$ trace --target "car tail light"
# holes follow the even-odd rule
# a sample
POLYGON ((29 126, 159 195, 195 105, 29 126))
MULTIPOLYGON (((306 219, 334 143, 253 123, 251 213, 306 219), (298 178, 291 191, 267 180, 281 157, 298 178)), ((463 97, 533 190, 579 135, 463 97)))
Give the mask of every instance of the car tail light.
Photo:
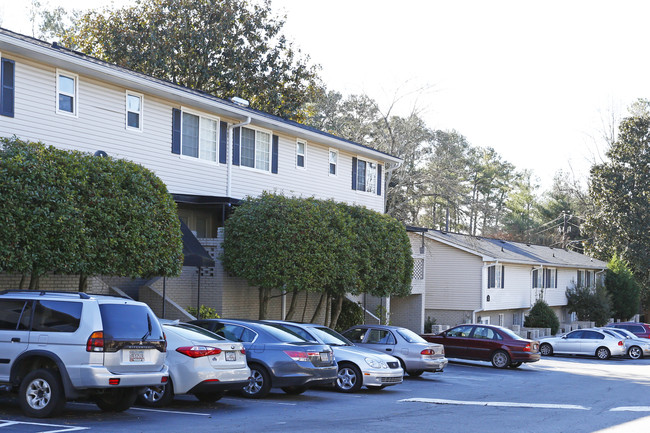
POLYGON ((163 376, 161 379, 161 383, 167 383, 169 378, 167 377, 169 376, 163 376))
POLYGON ((286 351, 285 349, 284 353, 288 355, 292 360, 297 361, 309 361, 309 355, 307 352, 295 351, 286 351))
POLYGON ((525 352, 530 352, 531 350, 531 346, 530 344, 526 344, 526 346, 524 346, 522 350, 525 352))
POLYGON ((433 349, 429 348, 430 349, 425 349, 420 352, 421 355, 434 355, 435 353, 435 351, 433 349))
POLYGON ((88 352, 104 352, 104 337, 102 331, 94 331, 90 336, 87 341, 86 350, 88 352))
POLYGON ((217 355, 221 353, 221 349, 208 346, 187 346, 183 347, 176 348, 176 351, 189 357, 193 358, 197 358, 206 356, 217 355))
POLYGON ((109 385, 119 385, 120 381, 120 378, 109 378, 109 385))
POLYGON ((240 350, 241 354, 245 355, 246 354, 246 350, 243 348, 240 350))
POLYGON ((618 342, 619 347, 620 346, 624 346, 624 342, 622 340, 618 342))
POLYGON ((161 352, 166 352, 167 346, 167 342, 166 335, 167 334, 163 333, 163 337, 164 341, 163 340, 161 352))

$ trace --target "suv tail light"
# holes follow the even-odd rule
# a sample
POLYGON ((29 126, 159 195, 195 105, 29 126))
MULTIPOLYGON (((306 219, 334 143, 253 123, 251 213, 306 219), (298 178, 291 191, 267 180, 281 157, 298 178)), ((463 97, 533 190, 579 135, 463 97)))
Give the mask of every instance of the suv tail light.
POLYGON ((527 345, 526 343, 526 347, 525 345, 522 350, 525 352, 530 352, 531 350, 531 346, 529 342, 527 345))
POLYGON ((87 341, 86 350, 88 352, 104 352, 104 336, 102 331, 94 331, 90 336, 87 341))
POLYGON ((208 346, 186 346, 184 347, 180 347, 175 350, 182 354, 192 358, 197 358, 206 356, 217 355, 223 351, 221 349, 208 346))
POLYGON ((167 351, 167 342, 166 335, 163 331, 163 337, 164 341, 162 343, 162 347, 161 352, 164 353, 167 351))

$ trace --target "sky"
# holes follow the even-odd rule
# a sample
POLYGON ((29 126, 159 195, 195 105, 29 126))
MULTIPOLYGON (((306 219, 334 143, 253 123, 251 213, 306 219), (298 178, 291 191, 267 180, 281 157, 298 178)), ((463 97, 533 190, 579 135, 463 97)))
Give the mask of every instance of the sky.
MULTIPOLYGON (((321 77, 328 88, 346 94, 368 94, 386 111, 395 101, 393 113, 405 116, 416 109, 430 128, 459 131, 473 146, 491 147, 520 170, 531 169, 543 190, 550 188, 556 171, 573 172, 578 179, 586 179, 590 166, 604 158, 606 147, 601 137, 612 116, 619 119, 625 115, 627 107, 638 98, 649 98, 650 76, 647 24, 650 2, 642 0, 539 0, 405 0, 400 2, 381 0, 271 0, 272 10, 287 17, 283 33, 315 63, 321 66, 321 77)), ((30 0, 0 0, 0 15, 4 28, 31 35, 28 8, 30 0)), ((46 5, 82 9, 111 4, 110 0, 39 0, 46 5)), ((118 6, 133 2, 128 0, 112 0, 118 6)))

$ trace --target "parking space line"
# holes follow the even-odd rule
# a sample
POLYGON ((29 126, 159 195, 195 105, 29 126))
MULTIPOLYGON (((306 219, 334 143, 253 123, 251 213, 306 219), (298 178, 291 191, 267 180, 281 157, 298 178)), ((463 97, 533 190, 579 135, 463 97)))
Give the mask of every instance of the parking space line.
POLYGON ((462 401, 441 399, 421 398, 412 398, 408 399, 403 399, 398 402, 414 402, 447 405, 469 405, 480 406, 503 407, 530 408, 555 409, 580 410, 592 410, 589 408, 578 405, 556 404, 532 403, 504 402, 469 401, 462 401))
POLYGON ((84 430, 88 430, 90 427, 78 427, 62 425, 30 422, 17 421, 7 420, 0 420, 4 424, 0 424, 0 428, 12 425, 18 425, 16 424, 49 427, 55 428, 57 430, 45 430, 38 433, 61 433, 77 431, 84 430))
POLYGON ((131 410, 135 410, 152 412, 169 413, 186 415, 207 416, 212 416, 212 414, 203 413, 199 413, 183 411, 179 411, 160 409, 142 408, 136 407, 132 407, 128 409, 131 410))
POLYGON ((641 412, 650 412, 650 406, 629 406, 625 407, 616 407, 609 410, 611 411, 620 411, 641 412))

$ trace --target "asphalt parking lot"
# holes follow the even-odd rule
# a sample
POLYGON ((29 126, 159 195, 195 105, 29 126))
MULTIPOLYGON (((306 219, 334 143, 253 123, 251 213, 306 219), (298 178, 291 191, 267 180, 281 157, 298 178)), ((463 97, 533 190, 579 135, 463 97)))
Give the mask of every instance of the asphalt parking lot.
POLYGON ((323 389, 311 390, 300 396, 290 396, 276 389, 266 399, 250 400, 235 396, 227 396, 212 405, 199 402, 192 397, 178 397, 170 407, 162 409, 135 407, 118 414, 102 413, 94 404, 83 402, 69 402, 60 417, 42 420, 31 419, 23 416, 15 400, 6 394, 0 396, 0 433, 65 432, 83 431, 100 432, 206 432, 210 431, 249 432, 253 431, 274 432, 354 431, 361 432, 429 431, 444 432, 544 432, 647 431, 650 427, 650 360, 611 359, 603 362, 591 358, 551 357, 516 369, 496 370, 486 363, 453 361, 442 374, 425 373, 421 378, 406 378, 403 384, 377 391, 363 390, 356 394, 342 394, 323 389))

